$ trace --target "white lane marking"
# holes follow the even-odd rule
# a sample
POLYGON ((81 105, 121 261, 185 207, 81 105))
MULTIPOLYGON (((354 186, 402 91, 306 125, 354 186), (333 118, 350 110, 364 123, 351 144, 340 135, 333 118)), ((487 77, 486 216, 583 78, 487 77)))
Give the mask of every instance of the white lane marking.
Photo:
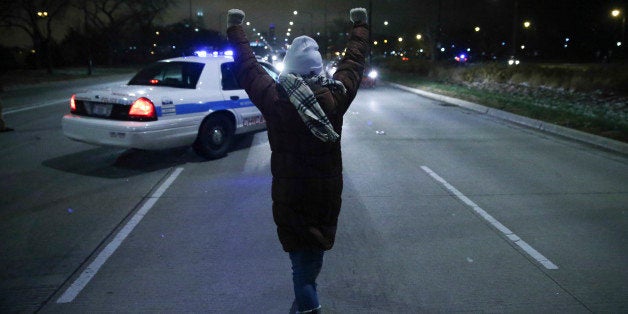
POLYGON ((473 209, 478 214, 507 237, 511 241, 518 246, 531 257, 547 269, 558 269, 558 266, 553 263, 539 252, 519 237, 480 207, 441 177, 425 165, 420 167, 433 178, 444 186, 464 203, 473 209))
POLYGON ((58 298, 57 303, 67 303, 72 302, 96 274, 108 259, 117 249, 125 239, 139 223, 183 170, 183 168, 177 168, 168 178, 152 195, 142 206, 120 231, 116 235, 113 239, 97 256, 91 263, 62 295, 58 298))
POLYGON ((50 106, 64 102, 68 101, 68 109, 69 107, 69 98, 62 98, 64 99, 59 99, 50 101, 37 105, 36 105, 25 107, 14 109, 9 109, 4 112, 3 111, 3 115, 6 115, 19 112, 50 106))

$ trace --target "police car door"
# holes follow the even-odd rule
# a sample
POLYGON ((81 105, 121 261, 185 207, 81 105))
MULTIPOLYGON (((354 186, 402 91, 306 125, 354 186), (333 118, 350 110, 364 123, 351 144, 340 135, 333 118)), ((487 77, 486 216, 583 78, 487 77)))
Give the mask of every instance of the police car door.
POLYGON ((234 62, 221 63, 221 88, 223 96, 228 108, 232 109, 236 114, 236 133, 241 133, 262 128, 265 126, 265 122, 260 111, 258 110, 250 100, 244 89, 240 87, 235 76, 234 62))

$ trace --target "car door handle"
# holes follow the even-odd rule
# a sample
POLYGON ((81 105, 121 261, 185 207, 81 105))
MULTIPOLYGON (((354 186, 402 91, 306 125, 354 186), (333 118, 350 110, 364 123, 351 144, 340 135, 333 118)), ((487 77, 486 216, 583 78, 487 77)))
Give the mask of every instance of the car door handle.
POLYGON ((239 100, 239 96, 230 96, 230 99, 236 101, 234 100, 239 100))

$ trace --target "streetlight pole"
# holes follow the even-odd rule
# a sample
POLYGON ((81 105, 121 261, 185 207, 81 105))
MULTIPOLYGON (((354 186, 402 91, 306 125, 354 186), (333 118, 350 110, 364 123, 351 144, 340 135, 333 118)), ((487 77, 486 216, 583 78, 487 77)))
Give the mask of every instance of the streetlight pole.
POLYGON ((626 16, 625 12, 623 12, 622 17, 621 34, 621 39, 622 47, 625 43, 624 41, 625 39, 625 30, 626 16))
POLYGON ((329 59, 328 53, 329 39, 327 21, 327 4, 328 0, 324 0, 324 43, 325 49, 324 47, 325 58, 327 58, 329 59))
POLYGON ((435 35, 434 33, 433 39, 434 41, 432 45, 432 61, 436 61, 440 59, 440 54, 438 50, 441 48, 442 30, 442 0, 438 0, 437 7, 437 17, 435 35))
MULTIPOLYGON (((373 1, 369 0, 368 17, 368 21, 370 24, 368 25, 374 25, 372 18, 372 2, 373 1)), ((369 41, 369 46, 373 44, 372 31, 372 26, 370 26, 369 29, 369 36, 368 43, 369 41)), ((372 53, 373 48, 372 46, 371 47, 369 50, 369 65, 372 65, 372 57, 373 51, 372 53)))
POLYGON ((90 38, 88 34, 88 15, 87 4, 83 2, 84 18, 84 31, 86 40, 87 52, 87 75, 90 76, 92 75, 92 65, 91 46, 91 42, 90 38))
POLYGON ((624 37, 626 33, 626 10, 625 12, 623 8, 621 9, 615 9, 611 11, 611 15, 616 18, 617 17, 621 15, 621 38, 620 36, 622 47, 624 44, 624 37))
POLYGON ((621 30, 621 39, 622 47, 625 43, 624 41, 625 39, 625 28, 626 18, 626 14, 625 10, 621 10, 622 19, 621 30))
POLYGON ((513 27, 512 31, 511 50, 511 57, 515 57, 515 56, 517 49, 517 31, 519 26, 518 7, 518 1, 516 0, 514 1, 513 18, 513 27))
POLYGON ((621 30, 620 41, 616 45, 621 46, 621 50, 625 44, 624 39, 625 41, 625 29, 626 13, 624 8, 618 9, 620 8, 616 8, 611 11, 611 15, 613 18, 617 18, 621 16, 622 21, 621 22, 621 30))
POLYGON ((223 24, 223 17, 227 14, 222 12, 218 14, 218 22, 219 24, 217 30, 218 28, 219 35, 222 34, 222 30, 226 27, 226 24, 223 24))

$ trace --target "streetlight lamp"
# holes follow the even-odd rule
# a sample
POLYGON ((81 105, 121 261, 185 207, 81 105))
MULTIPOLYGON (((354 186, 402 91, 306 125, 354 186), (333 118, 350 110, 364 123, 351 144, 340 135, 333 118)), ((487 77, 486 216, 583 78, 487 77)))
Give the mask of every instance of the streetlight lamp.
POLYGON ((523 24, 524 28, 526 28, 526 29, 531 27, 531 22, 529 21, 524 21, 523 24))
POLYGON ((621 14, 621 11, 618 9, 614 9, 611 11, 611 15, 616 18, 617 17, 621 14))
POLYGON ((478 26, 477 26, 474 28, 475 32, 479 32, 480 31, 480 27, 478 26))

